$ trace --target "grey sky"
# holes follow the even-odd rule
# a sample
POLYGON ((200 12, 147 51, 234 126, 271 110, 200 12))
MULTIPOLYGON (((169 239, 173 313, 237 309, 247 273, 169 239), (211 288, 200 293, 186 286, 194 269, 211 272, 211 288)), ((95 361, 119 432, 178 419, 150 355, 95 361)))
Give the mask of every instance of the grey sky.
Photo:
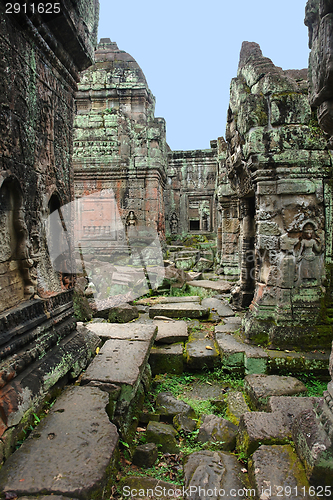
POLYGON ((286 69, 307 67, 308 47, 307 29, 304 24, 304 15, 306 0, 280 0, 276 2, 264 0, 205 0, 170 0, 166 2, 127 0, 115 2, 111 0, 100 0, 100 17, 99 38, 108 37, 117 42, 119 49, 124 50, 134 57, 144 72, 151 90, 156 98, 156 116, 164 116, 167 126, 167 140, 172 150, 209 149, 210 140, 224 135, 229 96, 230 79, 236 76, 241 43, 245 40, 259 43, 264 55, 272 59, 275 64, 286 69))

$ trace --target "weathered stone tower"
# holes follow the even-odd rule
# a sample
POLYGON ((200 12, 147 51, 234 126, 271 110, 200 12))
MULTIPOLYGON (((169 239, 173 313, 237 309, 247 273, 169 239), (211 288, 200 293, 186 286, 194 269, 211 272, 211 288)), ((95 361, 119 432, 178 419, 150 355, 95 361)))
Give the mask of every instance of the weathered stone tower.
MULTIPOLYGON (((104 189, 113 189, 120 216, 124 226, 131 221, 136 224, 154 228, 163 238, 165 233, 163 193, 166 181, 167 157, 167 147, 165 137, 165 119, 154 117, 155 99, 148 87, 145 77, 140 67, 130 55, 118 49, 117 44, 108 39, 102 39, 95 54, 95 64, 82 73, 76 100, 77 114, 75 122, 74 153, 75 195, 79 197, 104 189)), ((114 245, 121 244, 122 234, 114 236, 114 245)))
POLYGON ((0 42, 1 60, 0 64, 1 122, 0 151, 0 390, 0 460, 9 453, 22 428, 22 418, 28 424, 29 417, 46 395, 62 380, 81 369, 89 354, 87 339, 77 331, 73 311, 71 282, 69 277, 58 273, 52 268, 47 247, 48 215, 72 200, 74 191, 71 166, 74 97, 80 72, 92 64, 96 40, 99 4, 97 0, 91 2, 68 0, 60 3, 49 3, 47 11, 37 13, 28 5, 26 12, 21 3, 19 13, 4 13, 10 4, 0 1, 0 42))
MULTIPOLYGON (((220 204, 227 213, 233 234, 240 237, 233 251, 238 257, 241 281, 233 299, 242 307, 251 306, 245 322, 245 335, 251 341, 273 346, 309 350, 318 346, 329 347, 332 339, 332 331, 325 294, 327 283, 326 265, 330 257, 332 243, 328 241, 329 228, 332 224, 331 209, 330 169, 331 161, 325 138, 309 105, 306 70, 284 70, 274 66, 271 60, 263 56, 258 44, 243 42, 237 78, 232 80, 226 139, 229 147, 225 158, 221 155, 220 167, 221 185, 218 191, 220 204)), ((222 255, 230 255, 230 251, 222 246, 222 255)), ((222 226, 222 235, 227 223, 225 219, 222 226)))

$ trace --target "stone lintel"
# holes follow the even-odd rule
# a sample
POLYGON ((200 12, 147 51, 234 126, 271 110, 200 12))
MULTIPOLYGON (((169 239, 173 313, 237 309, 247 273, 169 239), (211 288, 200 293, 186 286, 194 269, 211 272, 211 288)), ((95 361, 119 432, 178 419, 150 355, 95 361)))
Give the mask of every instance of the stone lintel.
POLYGON ((297 180, 295 179, 277 180, 277 194, 311 194, 316 192, 316 187, 315 183, 305 178, 297 180))

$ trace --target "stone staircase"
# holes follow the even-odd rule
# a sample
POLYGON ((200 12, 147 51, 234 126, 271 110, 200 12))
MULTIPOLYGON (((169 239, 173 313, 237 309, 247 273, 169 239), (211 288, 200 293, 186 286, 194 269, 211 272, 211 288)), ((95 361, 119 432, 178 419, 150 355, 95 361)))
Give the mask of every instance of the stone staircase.
MULTIPOLYGON (((154 373, 180 373, 184 370, 200 370, 204 367, 220 367, 246 375, 245 389, 254 411, 250 411, 241 392, 226 394, 227 415, 237 428, 237 452, 249 457, 249 466, 245 469, 234 454, 222 448, 218 450, 203 450, 189 455, 184 462, 184 490, 178 491, 178 498, 243 498, 245 488, 247 497, 272 498, 279 496, 276 488, 294 488, 292 499, 313 498, 303 467, 290 443, 292 422, 298 411, 309 410, 319 402, 316 398, 297 398, 292 395, 304 390, 303 385, 291 392, 286 386, 281 389, 282 379, 289 378, 275 375, 279 390, 274 389, 272 373, 280 367, 297 370, 313 366, 320 373, 327 372, 328 354, 316 353, 305 354, 277 352, 276 357, 268 350, 243 343, 239 332, 241 319, 220 295, 202 300, 197 297, 159 299, 160 303, 151 306, 137 321, 125 324, 94 322, 80 327, 104 343, 87 369, 79 378, 78 385, 66 388, 48 414, 32 432, 19 449, 6 461, 0 472, 0 497, 5 499, 34 500, 38 498, 58 500, 68 499, 79 500, 108 499, 114 486, 115 476, 119 463, 118 441, 122 440, 131 443, 137 427, 144 398, 151 382, 150 364, 154 373), (200 328, 200 320, 212 325, 211 334, 200 328), (214 327, 217 318, 224 320, 214 327), (194 318, 186 321, 178 318, 194 318), (192 326, 189 336, 188 325, 192 326)), ((215 294, 223 290, 222 283, 213 282, 215 294)), ((133 494, 131 498, 146 498, 141 494, 133 494)), ((160 483, 155 480, 150 483, 155 489, 160 483)), ((133 479, 122 484, 133 484, 133 479)), ((167 493, 160 498, 169 498, 167 493)), ((138 485, 142 479, 136 478, 138 485)))

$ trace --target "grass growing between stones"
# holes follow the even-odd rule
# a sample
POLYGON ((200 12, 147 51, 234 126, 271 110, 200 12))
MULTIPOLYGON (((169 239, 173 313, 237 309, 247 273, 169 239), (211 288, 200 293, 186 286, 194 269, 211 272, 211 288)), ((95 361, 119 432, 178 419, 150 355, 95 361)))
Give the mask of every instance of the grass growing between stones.
MULTIPOLYGON (((150 413, 154 413, 156 396, 161 392, 170 392, 174 397, 187 403, 195 410, 196 415, 197 427, 194 431, 185 433, 181 430, 178 435, 179 454, 160 453, 156 464, 152 467, 144 469, 132 464, 131 448, 125 443, 121 443, 121 469, 118 475, 118 487, 113 498, 119 498, 123 482, 127 476, 137 476, 139 484, 140 478, 149 477, 182 486, 183 482, 183 458, 190 454, 208 447, 197 441, 198 429, 201 419, 204 415, 213 414, 225 418, 225 409, 223 405, 223 398, 227 391, 234 389, 240 390, 243 386, 243 381, 240 377, 226 374, 221 370, 207 371, 203 373, 184 373, 180 375, 163 374, 155 376, 151 389, 146 398, 144 405, 144 410, 150 413), (208 391, 206 399, 200 398, 200 394, 204 394, 208 391), (214 389, 217 393, 219 388, 220 398, 214 394, 214 389)), ((137 430, 133 445, 135 446, 146 443, 146 430, 144 425, 140 425, 137 430)), ((212 443, 211 449, 219 448, 220 443, 212 443)))
POLYGON ((311 397, 322 397, 325 390, 326 392, 327 388, 327 384, 329 379, 328 377, 328 380, 319 380, 315 378, 310 374, 304 374, 297 377, 297 378, 302 381, 307 388, 308 390, 306 396, 311 397))

